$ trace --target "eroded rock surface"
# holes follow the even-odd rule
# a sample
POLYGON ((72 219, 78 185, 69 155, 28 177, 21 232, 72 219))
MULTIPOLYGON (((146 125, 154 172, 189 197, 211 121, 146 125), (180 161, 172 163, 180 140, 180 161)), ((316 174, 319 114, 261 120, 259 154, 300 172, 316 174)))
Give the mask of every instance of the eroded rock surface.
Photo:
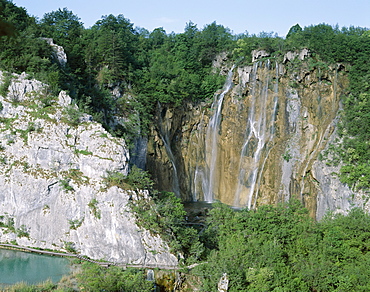
POLYGON ((0 217, 4 227, 0 228, 0 242, 16 242, 21 245, 56 250, 63 250, 67 247, 74 248, 77 252, 92 258, 122 263, 172 265, 177 263, 176 257, 169 253, 168 246, 157 236, 152 236, 149 232, 138 228, 128 206, 129 200, 134 199, 137 194, 115 187, 107 187, 104 181, 108 171, 115 171, 127 175, 129 155, 124 140, 113 137, 98 123, 94 122, 89 115, 79 114, 77 106, 72 104, 71 98, 62 91, 58 97, 50 97, 45 86, 36 80, 30 80, 27 75, 13 75, 7 96, 0 96, 2 107, 0 114, 0 217))
MULTIPOLYGON (((207 193, 212 195, 213 199, 237 207, 255 208, 262 204, 274 204, 294 198, 300 199, 310 211, 312 217, 320 218, 329 210, 346 212, 349 208, 361 204, 354 192, 340 182, 333 169, 324 162, 319 160, 320 153, 328 146, 329 141, 333 141, 341 96, 347 94, 348 79, 344 65, 320 68, 310 61, 308 49, 286 55, 280 63, 272 59, 259 60, 269 56, 267 52, 257 51, 253 52, 254 64, 236 67, 231 74, 232 86, 223 98, 220 114, 220 125, 214 132, 210 133, 211 124, 220 100, 220 91, 212 103, 187 104, 183 109, 162 108, 162 120, 158 120, 159 126, 153 128, 152 137, 149 141, 148 160, 154 167, 151 171, 156 178, 159 186, 170 191, 173 184, 173 165, 176 166, 181 195, 184 200, 204 200, 207 193), (169 157, 161 139, 165 134, 169 139, 173 160, 169 157)), ((226 67, 218 60, 219 66, 226 67)))

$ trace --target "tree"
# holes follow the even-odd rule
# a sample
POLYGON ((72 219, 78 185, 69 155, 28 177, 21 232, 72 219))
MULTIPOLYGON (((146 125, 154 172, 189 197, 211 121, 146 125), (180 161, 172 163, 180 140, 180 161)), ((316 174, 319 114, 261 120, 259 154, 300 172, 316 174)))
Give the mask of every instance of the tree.
POLYGON ((122 270, 121 268, 113 266, 108 268, 104 268, 96 264, 88 263, 84 263, 82 266, 83 269, 81 273, 77 275, 78 282, 79 286, 88 291, 104 291, 121 292, 119 291, 128 292, 151 292, 153 288, 153 283, 145 280, 143 271, 135 269, 122 270))
POLYGON ((53 38, 55 42, 59 45, 63 46, 67 51, 71 50, 77 41, 81 36, 83 29, 83 25, 78 16, 74 14, 66 8, 65 8, 50 12, 44 15, 40 22, 41 36, 49 38, 53 38))
POLYGON ((10 23, 2 19, 0 19, 0 37, 3 36, 15 36, 15 26, 10 23))
POLYGON ((206 25, 199 36, 198 42, 200 53, 200 59, 203 66, 209 66, 216 54, 222 51, 227 51, 230 45, 232 40, 232 36, 230 30, 221 25, 218 25, 215 21, 212 24, 206 25))
POLYGON ((293 26, 289 29, 288 35, 287 33, 286 38, 287 39, 293 36, 294 35, 299 33, 302 32, 302 29, 300 25, 298 24, 297 24, 293 26))
POLYGON ((106 67, 113 77, 113 81, 121 81, 125 80, 128 83, 132 81, 130 72, 136 67, 135 54, 135 47, 138 41, 138 36, 135 31, 132 23, 122 15, 115 16, 111 15, 107 15, 100 20, 91 28, 92 43, 95 45, 93 58, 98 71, 105 67, 106 67))
POLYGON ((155 49, 160 47, 164 44, 167 37, 166 31, 161 27, 159 28, 155 28, 149 35, 149 37, 151 48, 155 49))

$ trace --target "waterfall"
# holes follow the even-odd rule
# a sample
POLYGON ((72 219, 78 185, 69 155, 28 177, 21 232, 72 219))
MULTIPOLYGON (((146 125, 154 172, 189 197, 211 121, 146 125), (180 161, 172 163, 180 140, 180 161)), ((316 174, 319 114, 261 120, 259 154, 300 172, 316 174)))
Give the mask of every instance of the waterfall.
POLYGON ((177 197, 181 197, 178 175, 177 168, 175 163, 175 159, 173 154, 169 143, 168 135, 166 132, 165 136, 160 135, 161 140, 162 140, 164 145, 169 159, 173 167, 173 171, 172 182, 173 191, 177 197))
MULTIPOLYGON (((277 114, 278 104, 279 82, 279 65, 276 61, 275 64, 275 81, 274 90, 273 105, 273 109, 271 113, 270 125, 270 129, 268 130, 269 138, 267 144, 265 144, 267 149, 263 162, 260 168, 260 174, 262 174, 267 159, 273 146, 272 147, 272 142, 274 137, 275 131, 275 122, 277 114)), ((257 185, 257 189, 259 189, 262 175, 259 175, 258 178, 257 185)), ((255 192, 255 197, 253 206, 254 208, 256 207, 257 197, 257 192, 255 192)))
POLYGON ((245 134, 246 138, 240 153, 238 176, 237 184, 234 198, 234 206, 243 207, 244 205, 250 209, 256 201, 257 194, 263 168, 269 153, 271 149, 272 139, 274 135, 274 125, 276 117, 278 96, 278 65, 275 66, 276 74, 275 79, 274 94, 270 101, 269 88, 272 78, 269 73, 270 69, 270 61, 266 60, 264 71, 261 67, 261 62, 254 63, 251 76, 251 90, 250 105, 245 134), (266 71, 265 76, 258 76, 259 70, 261 69, 261 74, 266 71))
POLYGON ((172 151, 169 136, 169 131, 167 128, 163 129, 164 123, 161 113, 161 106, 162 105, 158 104, 159 118, 159 136, 161 139, 165 147, 167 155, 172 165, 173 170, 172 181, 172 187, 173 191, 177 197, 181 197, 179 181, 177 168, 175 162, 175 158, 172 151))
POLYGON ((232 83, 233 71, 236 65, 233 65, 229 72, 222 92, 218 96, 216 95, 213 103, 211 107, 213 114, 209 122, 206 134, 206 151, 205 155, 206 167, 204 173, 197 169, 198 174, 201 174, 203 194, 204 194, 204 201, 209 202, 213 202, 214 198, 214 188, 216 177, 217 158, 218 148, 218 141, 219 131, 221 120, 221 113, 223 102, 225 95, 229 92, 232 87, 232 83))

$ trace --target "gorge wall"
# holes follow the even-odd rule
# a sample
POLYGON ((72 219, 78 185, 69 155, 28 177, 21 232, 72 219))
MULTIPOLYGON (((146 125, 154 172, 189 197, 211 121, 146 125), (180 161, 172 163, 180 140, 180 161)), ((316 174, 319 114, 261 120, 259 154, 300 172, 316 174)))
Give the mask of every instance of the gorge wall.
POLYGON ((313 217, 319 219, 329 210, 346 212, 350 207, 356 205, 363 206, 364 202, 347 187, 339 182, 335 174, 340 168, 327 165, 322 153, 335 139, 340 99, 347 94, 348 81, 346 68, 342 65, 329 66, 310 58, 308 50, 287 54, 281 59, 269 58, 266 52, 254 52, 252 65, 238 66, 225 65, 225 60, 216 62, 227 79, 223 90, 216 94, 213 102, 186 105, 182 108, 158 107, 157 122, 153 129, 148 144, 147 167, 154 177, 159 187, 167 191, 173 191, 187 201, 212 201, 217 200, 238 208, 244 207, 255 208, 262 204, 274 204, 294 197, 302 201, 313 217))
POLYGON ((67 94, 62 91, 57 98, 49 94, 45 85, 29 78, 26 74, 18 75, 0 74, 0 87, 7 93, 0 97, 0 242, 10 242, 25 246, 56 250, 74 249, 78 253, 92 258, 115 262, 147 265, 172 266, 177 264, 177 258, 170 253, 168 247, 159 236, 155 236, 137 226, 134 215, 130 212, 129 200, 135 199, 137 193, 133 191, 126 191, 115 186, 109 187, 105 182, 107 171, 119 172, 126 176, 128 171, 129 152, 123 139, 112 137, 100 124, 93 121, 90 116, 80 113, 67 94))

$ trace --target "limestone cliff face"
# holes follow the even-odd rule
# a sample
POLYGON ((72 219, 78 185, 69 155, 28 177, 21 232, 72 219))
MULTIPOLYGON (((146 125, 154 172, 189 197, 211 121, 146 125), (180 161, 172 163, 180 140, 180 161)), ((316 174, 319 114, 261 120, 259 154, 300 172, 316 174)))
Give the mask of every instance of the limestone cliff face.
POLYGON ((146 231, 138 228, 128 206, 129 199, 135 198, 136 194, 128 192, 116 187, 107 188, 103 178, 107 175, 107 171, 117 171, 127 175, 129 155, 124 141, 113 137, 87 115, 78 116, 76 121, 77 107, 71 103, 71 98, 62 91, 57 98, 49 97, 43 84, 34 80, 30 80, 24 75, 13 75, 7 96, 0 96, 1 108, 0 117, 0 220, 5 227, 0 228, 0 242, 15 241, 21 245, 59 250, 63 250, 67 246, 72 247, 78 252, 92 258, 124 263, 174 265, 177 261, 175 257, 169 253, 167 245, 159 237, 153 236, 146 231))
POLYGON ((152 138, 149 142, 148 156, 148 166, 157 179, 159 185, 168 190, 178 186, 176 192, 186 200, 217 200, 236 207, 255 208, 262 204, 272 204, 285 201, 292 197, 299 198, 316 218, 321 218, 326 211, 340 209, 344 211, 350 208, 353 192, 340 183, 328 166, 319 160, 321 151, 328 145, 328 141, 333 140, 340 103, 340 97, 346 94, 348 83, 346 71, 342 65, 330 66, 318 63, 309 57, 309 51, 305 51, 287 54, 280 62, 273 59, 259 60, 266 55, 255 52, 252 65, 230 68, 224 89, 217 94, 213 102, 187 106, 181 109, 161 108, 157 125, 153 127, 152 138))

